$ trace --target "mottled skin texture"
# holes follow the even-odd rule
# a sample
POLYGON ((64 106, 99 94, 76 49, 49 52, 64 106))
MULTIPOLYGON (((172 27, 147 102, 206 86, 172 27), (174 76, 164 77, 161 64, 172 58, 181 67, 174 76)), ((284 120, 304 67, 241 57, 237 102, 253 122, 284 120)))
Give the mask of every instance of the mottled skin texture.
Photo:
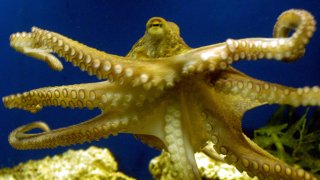
POLYGON ((10 45, 20 52, 40 60, 47 62, 49 66, 55 70, 62 70, 63 66, 60 62, 52 53, 56 53, 91 75, 95 75, 100 79, 108 79, 102 82, 64 86, 40 88, 23 93, 4 97, 3 102, 7 108, 21 108, 32 112, 36 112, 46 106, 58 106, 76 108, 101 108, 102 114, 88 121, 68 127, 52 130, 43 122, 35 122, 18 128, 10 134, 9 141, 14 148, 21 149, 51 148, 95 140, 117 133, 131 133, 136 135, 144 142, 159 149, 163 149, 169 152, 174 174, 176 179, 200 179, 199 173, 193 153, 200 151, 210 140, 213 144, 218 153, 225 154, 225 161, 234 165, 241 171, 247 171, 250 176, 257 176, 261 179, 316 179, 310 174, 301 169, 295 169, 260 148, 242 133, 241 120, 243 115, 247 110, 266 104, 288 104, 294 106, 320 106, 320 92, 319 87, 306 87, 296 89, 254 79, 236 70, 230 66, 233 62, 242 60, 273 59, 281 61, 292 61, 302 56, 305 50, 305 46, 315 30, 315 22, 312 16, 308 12, 301 10, 289 10, 282 14, 275 25, 273 38, 252 38, 236 40, 229 39, 225 42, 213 45, 192 49, 188 47, 179 35, 179 30, 178 26, 161 18, 155 17, 148 21, 145 34, 134 46, 126 57, 112 55, 86 46, 56 33, 35 28, 29 33, 15 33, 10 38, 10 45), (35 128, 41 128, 44 132, 31 135, 28 131, 35 128), (294 30, 292 36, 288 37, 289 30, 294 30))

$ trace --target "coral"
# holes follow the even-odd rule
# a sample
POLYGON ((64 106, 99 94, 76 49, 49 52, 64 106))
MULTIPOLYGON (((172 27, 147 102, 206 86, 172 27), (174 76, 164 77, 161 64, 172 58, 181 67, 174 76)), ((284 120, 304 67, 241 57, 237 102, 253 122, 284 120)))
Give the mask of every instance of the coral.
POLYGON ((12 180, 31 179, 41 180, 56 179, 81 180, 101 180, 99 179, 108 180, 135 180, 127 176, 120 172, 117 172, 118 165, 114 158, 108 149, 103 149, 96 147, 92 146, 86 150, 70 150, 60 155, 56 155, 52 157, 48 156, 41 160, 30 160, 25 163, 21 163, 15 167, 9 168, 0 169, 0 179, 12 180))
MULTIPOLYGON (((224 162, 222 157, 216 152, 211 152, 216 157, 208 156, 205 152, 200 152, 195 154, 196 161, 200 172, 201 178, 204 180, 208 179, 231 180, 257 180, 257 177, 253 178, 249 177, 246 172, 239 172, 235 167, 224 162)), ((149 165, 149 169, 154 179, 159 180, 174 180, 177 172, 176 173, 170 162, 170 153, 163 151, 160 155, 151 160, 149 165)))

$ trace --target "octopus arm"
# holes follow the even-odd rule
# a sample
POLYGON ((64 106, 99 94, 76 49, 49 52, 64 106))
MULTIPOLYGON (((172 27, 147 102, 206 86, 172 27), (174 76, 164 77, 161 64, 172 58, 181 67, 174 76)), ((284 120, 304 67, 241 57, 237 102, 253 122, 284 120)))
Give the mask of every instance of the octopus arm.
POLYGON ((256 176, 260 179, 268 179, 266 178, 275 179, 313 179, 312 175, 302 169, 297 169, 290 166, 270 154, 261 148, 252 141, 244 134, 242 132, 241 121, 245 110, 263 104, 260 102, 255 100, 251 100, 239 95, 222 92, 221 90, 214 87, 206 87, 203 84, 202 88, 203 108, 207 115, 207 120, 211 126, 210 131, 210 136, 209 140, 214 144, 213 148, 219 153, 224 155, 224 160, 228 163, 236 166, 238 170, 247 172, 249 176, 253 177, 256 176))
POLYGON ((109 136, 111 134, 117 134, 118 132, 125 131, 128 125, 134 121, 134 116, 122 115, 121 115, 112 112, 108 113, 104 113, 85 122, 67 127, 54 130, 50 130, 50 128, 43 122, 35 122, 19 127, 10 133, 9 138, 9 143, 17 149, 32 149, 53 148, 59 146, 64 146, 97 140, 101 138, 109 136), (45 132, 35 134, 27 133, 29 131, 35 129, 40 129, 45 132))
POLYGON ((274 27, 273 38, 251 38, 235 40, 229 39, 225 42, 219 44, 211 45, 195 49, 188 52, 177 57, 175 57, 181 61, 185 61, 182 69, 182 73, 187 75, 192 74, 197 72, 212 71, 219 69, 226 69, 228 65, 243 59, 248 60, 254 60, 267 58, 268 59, 275 59, 281 61, 293 61, 304 55, 306 45, 316 29, 315 25, 315 21, 313 17, 309 12, 302 10, 289 10, 280 15, 274 27), (290 31, 293 31, 292 35, 288 38, 290 31))
POLYGON ((87 107, 91 109, 98 107, 101 100, 101 96, 105 93, 102 92, 109 90, 110 91, 114 88, 113 85, 107 82, 100 82, 96 83, 79 84, 64 86, 48 87, 36 89, 20 94, 20 93, 4 97, 3 98, 4 105, 9 109, 16 108, 23 109, 35 113, 41 109, 46 106, 58 106, 76 108, 80 108, 87 107))
POLYGON ((213 78, 212 81, 216 90, 221 92, 235 96, 240 96, 248 102, 251 102, 252 105, 255 104, 255 106, 245 106, 248 107, 242 110, 248 110, 248 108, 251 108, 265 104, 285 104, 290 105, 295 107, 300 106, 320 106, 320 89, 318 86, 298 88, 289 87, 285 86, 258 80, 252 78, 244 74, 240 74, 233 70, 232 74, 229 69, 229 73, 224 72, 219 75, 219 80, 215 81, 213 78))
POLYGON ((139 120, 139 124, 131 127, 131 133, 136 134, 141 138, 143 142, 148 144, 148 145, 162 149, 170 153, 170 157, 176 179, 198 179, 200 178, 195 159, 194 154, 197 151, 201 149, 198 144, 205 144, 204 137, 205 132, 200 131, 195 134, 194 129, 199 129, 200 126, 198 122, 192 121, 201 117, 199 112, 194 103, 189 101, 190 99, 183 93, 178 92, 174 88, 170 92, 156 101, 146 104, 140 108, 136 108, 134 112, 137 112, 137 119, 139 120))
POLYGON ((129 89, 122 86, 119 86, 113 83, 109 83, 108 81, 93 83, 79 84, 64 86, 49 87, 41 88, 22 93, 21 95, 20 93, 13 95, 3 97, 3 101, 5 106, 10 109, 13 108, 17 108, 26 110, 35 113, 41 109, 46 106, 57 106, 75 108, 83 108, 85 107, 89 109, 99 108, 105 112, 110 111, 117 109, 125 109, 132 105, 135 106, 140 106, 146 101, 150 101, 162 94, 158 91, 145 91, 143 88, 139 87, 129 89))
POLYGON ((266 101, 259 101, 259 97, 262 97, 259 93, 262 87, 255 87, 254 84, 260 82, 262 85, 262 82, 250 77, 243 73, 229 66, 226 70, 218 71, 207 74, 206 77, 208 85, 212 87, 220 96, 225 96, 225 98, 228 98, 228 103, 231 103, 230 109, 237 117, 241 117, 245 112, 253 108, 266 104, 266 101))
POLYGON ((57 57, 56 57, 51 53, 55 53, 79 67, 83 71, 87 71, 91 75, 96 75, 100 79, 107 79, 118 82, 122 84, 125 83, 134 86, 142 85, 147 89, 155 86, 161 89, 168 86, 173 86, 174 81, 177 80, 176 68, 180 66, 170 66, 170 58, 160 58, 156 61, 147 59, 141 60, 109 54, 87 46, 57 33, 33 27, 32 32, 28 33, 25 32, 12 34, 10 37, 10 45, 19 52, 31 57, 44 61, 54 70, 62 70, 63 66, 57 57))
MULTIPOLYGON (((213 151, 212 148, 219 153, 224 155, 224 160, 229 164, 233 165, 240 171, 246 171, 248 175, 252 177, 256 176, 260 179, 267 179, 267 177, 271 179, 290 179, 294 180, 307 179, 316 179, 313 175, 304 170, 300 168, 294 168, 282 161, 273 156, 261 148, 253 142, 244 134, 230 133, 231 127, 227 127, 223 124, 217 123, 215 130, 220 129, 213 136, 214 143, 215 143, 213 147, 207 147, 213 151), (229 139, 234 139, 238 139, 235 142, 229 139), (227 134, 223 132, 230 132, 227 134)), ((218 118, 215 122, 219 121, 218 118)), ((233 129, 231 132, 236 130, 233 129)))

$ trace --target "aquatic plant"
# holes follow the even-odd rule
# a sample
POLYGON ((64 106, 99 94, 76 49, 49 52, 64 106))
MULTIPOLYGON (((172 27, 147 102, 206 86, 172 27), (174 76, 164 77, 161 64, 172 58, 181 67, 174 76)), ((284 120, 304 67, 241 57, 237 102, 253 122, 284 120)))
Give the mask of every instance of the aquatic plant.
POLYGON ((253 139, 258 145, 277 157, 294 166, 308 170, 320 178, 320 109, 313 110, 312 115, 308 107, 303 114, 299 116, 301 109, 299 109, 287 106, 281 106, 273 115, 265 127, 255 130, 253 139))

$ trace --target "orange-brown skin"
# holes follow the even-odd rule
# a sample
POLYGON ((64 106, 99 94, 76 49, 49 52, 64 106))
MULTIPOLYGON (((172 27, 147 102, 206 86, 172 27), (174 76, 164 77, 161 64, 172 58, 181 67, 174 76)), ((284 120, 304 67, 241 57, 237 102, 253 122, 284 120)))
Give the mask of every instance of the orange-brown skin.
POLYGON ((186 45, 180 36, 178 25, 158 17, 152 18, 148 21, 145 34, 133 47, 126 57, 112 55, 86 46, 54 32, 33 28, 31 33, 15 33, 10 38, 10 45, 20 52, 40 60, 47 62, 49 66, 55 70, 62 70, 63 66, 57 58, 50 53, 56 53, 88 73, 107 80, 98 83, 80 84, 66 86, 41 88, 20 94, 4 97, 3 102, 7 108, 19 108, 35 112, 49 105, 76 108, 101 108, 102 114, 83 123, 60 129, 52 130, 43 122, 35 122, 18 128, 10 134, 9 141, 14 148, 21 149, 51 148, 95 140, 116 133, 131 133, 136 135, 146 143, 169 152, 176 179, 200 179, 199 172, 194 157, 194 153, 200 151, 208 141, 212 142, 217 152, 226 155, 225 159, 229 164, 233 164, 241 171, 246 171, 251 176, 256 176, 260 179, 317 179, 309 173, 301 169, 295 169, 263 150, 243 134, 241 127, 242 116, 248 110, 266 104, 288 104, 294 106, 320 106, 320 92, 319 87, 292 88, 255 79, 236 70, 229 65, 240 60, 275 59, 281 61, 294 61, 305 53, 305 47, 315 30, 315 22, 312 15, 302 10, 289 10, 282 14, 275 25, 273 38, 252 38, 236 40, 229 39, 225 42, 213 45, 192 49, 186 45), (33 128, 42 128, 44 132, 36 134, 26 133, 33 128), (287 37, 290 27, 296 30, 291 37, 287 37))

